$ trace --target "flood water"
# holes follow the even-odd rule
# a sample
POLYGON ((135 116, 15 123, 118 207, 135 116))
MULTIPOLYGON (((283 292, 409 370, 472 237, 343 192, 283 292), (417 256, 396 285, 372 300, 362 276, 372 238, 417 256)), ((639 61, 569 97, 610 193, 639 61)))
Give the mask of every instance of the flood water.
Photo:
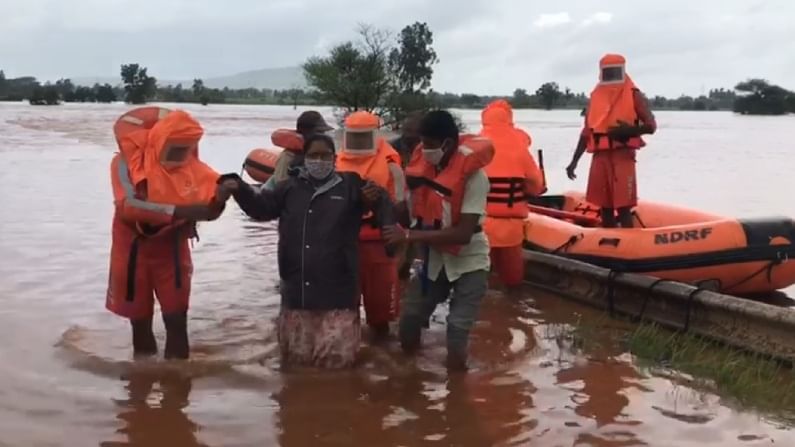
MULTIPOLYGON (((352 372, 279 372, 273 321, 278 309, 275 224, 249 222, 232 203, 219 221, 200 225, 201 241, 195 246, 195 268, 190 327, 194 354, 190 363, 131 363, 128 324, 104 310, 112 203, 108 165, 114 151, 110 126, 126 105, 66 105, 58 107, 32 107, 25 104, 0 104, 0 341, 0 446, 494 446, 705 446, 795 445, 791 428, 711 394, 635 367, 632 357, 619 349, 587 356, 571 350, 560 329, 578 318, 598 318, 596 313, 529 289, 514 297, 490 291, 472 341, 473 372, 465 376, 449 376, 444 368, 443 308, 424 337, 425 351, 414 361, 403 359, 394 343, 385 349, 365 347, 361 367, 352 372)), ((733 216, 795 215, 791 135, 794 117, 740 117, 727 113, 660 112, 659 131, 639 155, 640 195, 646 199, 672 202, 733 216)), ((245 154, 253 147, 267 147, 272 129, 291 126, 298 112, 286 107, 244 106, 189 106, 205 127, 201 156, 220 171, 238 171, 245 154)), ((589 160, 582 160, 577 182, 566 181, 564 170, 578 135, 580 119, 577 111, 520 111, 515 120, 532 133, 535 148, 544 148, 550 190, 583 189, 589 160)), ((476 111, 461 113, 472 132, 478 130, 476 111)))

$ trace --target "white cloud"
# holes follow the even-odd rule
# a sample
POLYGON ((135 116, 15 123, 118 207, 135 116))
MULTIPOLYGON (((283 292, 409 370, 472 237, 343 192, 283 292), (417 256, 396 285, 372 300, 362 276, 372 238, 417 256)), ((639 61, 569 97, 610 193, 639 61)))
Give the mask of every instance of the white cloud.
POLYGON ((544 14, 540 14, 533 23, 534 26, 538 28, 551 28, 560 26, 571 22, 571 18, 568 12, 559 12, 561 13, 544 14))
POLYGON ((612 13, 604 12, 598 12, 583 20, 582 23, 583 26, 589 26, 595 24, 606 24, 612 21, 613 15, 612 13))

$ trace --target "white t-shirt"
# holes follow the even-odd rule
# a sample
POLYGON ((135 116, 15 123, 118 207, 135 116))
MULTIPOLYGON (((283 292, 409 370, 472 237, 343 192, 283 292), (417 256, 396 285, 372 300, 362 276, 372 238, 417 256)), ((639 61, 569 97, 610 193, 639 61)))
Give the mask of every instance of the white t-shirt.
MULTIPOLYGON (((456 281, 462 274, 480 270, 488 271, 490 267, 489 248, 488 240, 484 231, 473 234, 470 242, 456 255, 436 250, 431 245, 429 249, 428 268, 428 278, 435 281, 444 267, 448 281, 456 281)), ((482 226, 485 220, 487 195, 490 189, 490 184, 486 173, 481 169, 472 174, 466 183, 461 208, 461 214, 476 214, 480 216, 478 223, 482 226)))

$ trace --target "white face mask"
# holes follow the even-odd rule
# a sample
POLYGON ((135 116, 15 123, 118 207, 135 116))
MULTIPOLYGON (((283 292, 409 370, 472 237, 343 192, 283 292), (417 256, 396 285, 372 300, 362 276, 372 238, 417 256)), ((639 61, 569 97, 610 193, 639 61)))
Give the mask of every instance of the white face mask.
POLYGON ((444 146, 447 140, 444 140, 442 145, 437 148, 423 148, 423 156, 427 162, 433 165, 439 165, 439 164, 444 156, 444 146))
POLYGON ((444 155, 442 148, 437 148, 435 149, 423 149, 423 156, 427 162, 433 165, 438 165, 441 161, 444 155))

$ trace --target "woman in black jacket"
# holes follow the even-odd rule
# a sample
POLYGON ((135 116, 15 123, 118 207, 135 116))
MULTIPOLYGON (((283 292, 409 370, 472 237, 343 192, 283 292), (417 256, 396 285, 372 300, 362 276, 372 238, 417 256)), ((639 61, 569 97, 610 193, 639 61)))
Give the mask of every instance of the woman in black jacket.
POLYGON ((278 325, 278 338, 284 363, 339 368, 353 365, 360 342, 358 274, 358 238, 363 213, 372 209, 381 228, 395 223, 393 206, 384 190, 353 173, 338 173, 334 170, 335 150, 333 140, 328 136, 317 134, 306 138, 304 149, 305 161, 296 174, 285 181, 278 183, 274 190, 256 189, 234 175, 224 176, 218 190, 219 198, 225 199, 232 195, 243 211, 253 219, 263 221, 279 219, 278 263, 281 280, 282 305, 278 325))

